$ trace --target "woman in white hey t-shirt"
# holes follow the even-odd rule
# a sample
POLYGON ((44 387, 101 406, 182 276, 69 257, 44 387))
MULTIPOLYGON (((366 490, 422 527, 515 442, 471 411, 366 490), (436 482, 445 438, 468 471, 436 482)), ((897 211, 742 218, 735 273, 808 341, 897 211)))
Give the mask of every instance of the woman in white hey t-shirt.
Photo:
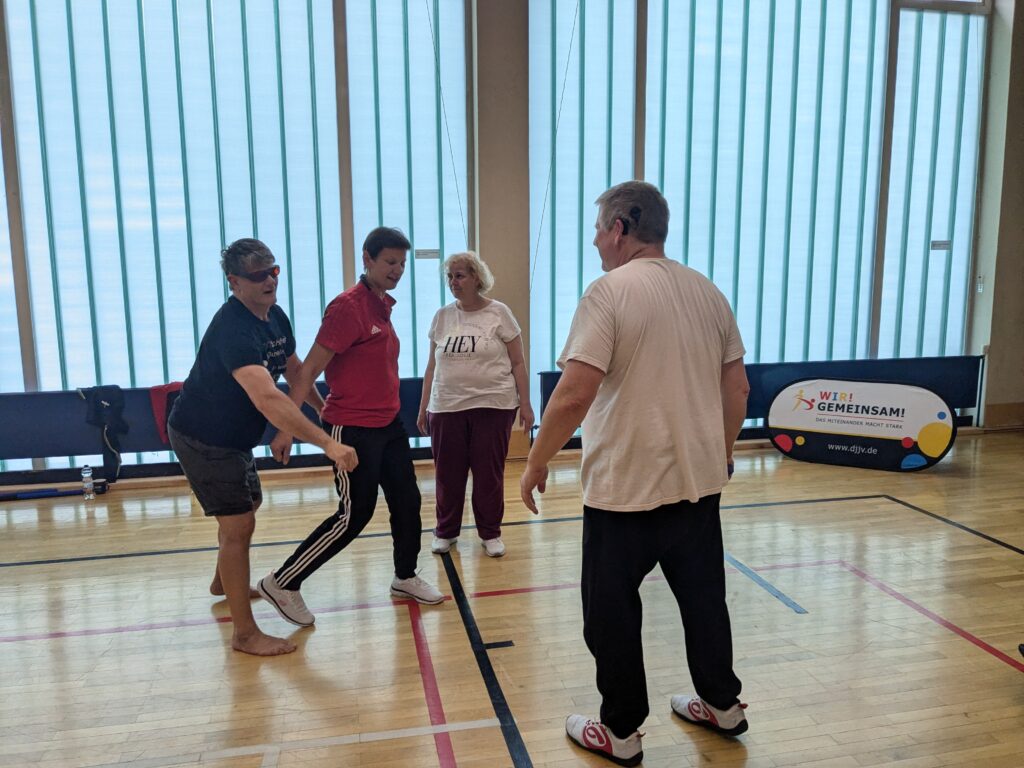
POLYGON ((501 557, 506 551, 499 532, 504 510, 503 472, 517 407, 520 425, 527 434, 534 423, 520 328, 507 305, 484 296, 493 286, 493 277, 487 265, 472 251, 451 255, 443 265, 445 277, 455 301, 437 311, 429 331, 430 351, 417 423, 421 433, 430 435, 435 466, 437 523, 431 550, 435 553, 447 552, 460 534, 468 474, 473 474, 472 508, 484 549, 489 557, 501 557))

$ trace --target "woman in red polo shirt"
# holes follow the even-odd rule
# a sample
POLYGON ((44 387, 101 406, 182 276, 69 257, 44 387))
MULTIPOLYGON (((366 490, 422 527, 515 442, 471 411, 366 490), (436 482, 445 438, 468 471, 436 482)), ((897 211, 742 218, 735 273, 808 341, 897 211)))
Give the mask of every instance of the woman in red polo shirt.
MULTIPOLYGON (((355 449, 360 463, 353 472, 335 471, 335 485, 339 498, 338 509, 304 540, 284 564, 259 582, 258 589, 284 619, 302 627, 315 621, 299 591, 303 581, 355 539, 372 517, 380 486, 387 500, 394 547, 395 576, 389 589, 392 595, 428 604, 441 603, 443 594, 415 574, 421 543, 421 498, 414 472, 408 436, 399 419, 399 340, 389 319, 395 300, 386 292, 395 288, 403 274, 410 243, 398 229, 381 227, 370 232, 363 246, 364 273, 356 285, 337 296, 328 306, 316 340, 305 359, 300 377, 290 396, 299 403, 323 371, 330 391, 321 415, 322 426, 334 439, 355 449)), ((291 437, 279 434, 271 446, 276 458, 286 462, 291 437)))

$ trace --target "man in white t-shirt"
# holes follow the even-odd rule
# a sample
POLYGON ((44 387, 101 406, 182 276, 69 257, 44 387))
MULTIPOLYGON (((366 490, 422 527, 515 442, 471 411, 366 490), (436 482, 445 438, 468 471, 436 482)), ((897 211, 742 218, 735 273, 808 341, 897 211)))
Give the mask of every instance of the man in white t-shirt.
POLYGON ((643 757, 639 728, 649 712, 641 639, 642 607, 638 589, 646 575, 659 564, 677 600, 683 620, 688 664, 696 696, 672 696, 672 710, 685 720, 733 736, 746 731, 745 706, 738 701, 741 685, 732 668, 731 629, 725 596, 724 555, 719 512, 720 493, 731 475, 733 446, 745 416, 748 385, 743 362, 744 350, 732 311, 722 293, 704 276, 664 256, 669 214, 663 195, 651 184, 633 180, 611 188, 599 197, 595 241, 606 274, 591 284, 581 298, 558 366, 564 371, 546 409, 521 482, 522 500, 536 514, 533 490, 544 491, 549 461, 582 422, 582 479, 584 508, 582 582, 585 640, 596 661, 598 688, 603 698, 599 720, 571 714, 566 723, 567 734, 577 744, 622 765, 637 765, 643 757))

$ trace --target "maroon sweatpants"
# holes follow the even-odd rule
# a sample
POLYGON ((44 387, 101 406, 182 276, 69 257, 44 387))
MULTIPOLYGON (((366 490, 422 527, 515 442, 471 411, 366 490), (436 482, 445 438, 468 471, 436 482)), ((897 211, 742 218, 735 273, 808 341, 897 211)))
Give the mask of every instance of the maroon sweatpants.
POLYGON ((458 537, 462 523, 468 473, 473 475, 472 507, 479 535, 483 540, 499 537, 504 510, 504 468, 516 410, 477 408, 463 411, 428 413, 428 423, 435 466, 437 523, 435 529, 435 536, 449 539, 458 537))

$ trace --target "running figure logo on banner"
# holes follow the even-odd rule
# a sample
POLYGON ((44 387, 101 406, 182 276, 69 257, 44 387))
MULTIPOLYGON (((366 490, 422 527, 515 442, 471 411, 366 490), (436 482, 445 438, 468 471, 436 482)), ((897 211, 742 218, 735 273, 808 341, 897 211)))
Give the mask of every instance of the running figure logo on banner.
POLYGON ((766 428, 775 447, 792 458, 811 462, 897 471, 916 471, 932 466, 942 459, 952 446, 956 433, 954 413, 938 394, 921 387, 889 383, 816 379, 793 382, 777 394, 770 407, 766 428))

